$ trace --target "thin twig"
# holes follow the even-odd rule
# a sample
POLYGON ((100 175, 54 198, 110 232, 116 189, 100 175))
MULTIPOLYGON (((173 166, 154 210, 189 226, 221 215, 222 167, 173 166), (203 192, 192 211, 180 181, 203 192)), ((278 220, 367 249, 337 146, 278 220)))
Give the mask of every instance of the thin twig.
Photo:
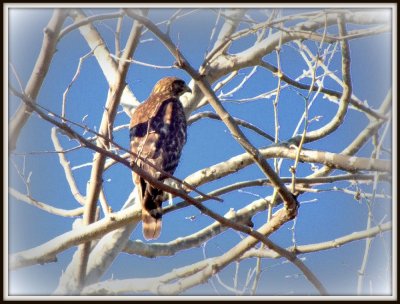
POLYGON ((67 34, 78 28, 92 23, 96 21, 98 21, 117 18, 122 17, 125 15, 123 11, 122 10, 119 12, 102 14, 91 16, 79 21, 75 22, 72 24, 64 28, 60 33, 58 38, 59 40, 62 38, 67 34))
POLYGON ((9 193, 17 199, 24 202, 36 207, 49 213, 65 217, 77 217, 83 214, 83 207, 78 208, 70 210, 67 210, 54 207, 47 204, 39 201, 33 198, 28 194, 23 194, 15 189, 14 189, 10 187, 9 189, 9 193))
POLYGON ((117 25, 116 27, 114 41, 115 39, 115 56, 119 58, 121 55, 121 46, 120 39, 121 31, 123 20, 123 16, 122 16, 118 18, 117 25))
MULTIPOLYGON (((237 124, 247 128, 251 130, 273 142, 275 142, 275 138, 270 135, 266 133, 254 125, 241 119, 234 117, 233 118, 237 124)), ((212 112, 207 111, 201 112, 191 115, 188 120, 188 125, 190 125, 199 120, 206 117, 207 118, 218 120, 222 120, 221 119, 219 115, 212 112)))
MULTIPOLYGON (((63 168, 66 178, 67 181, 69 185, 71 192, 77 201, 82 205, 84 205, 85 201, 85 197, 81 194, 75 181, 70 164, 66 157, 64 153, 58 153, 60 163, 63 168)), ((57 152, 61 152, 64 151, 57 136, 57 128, 53 127, 51 130, 51 137, 54 147, 57 152)))
POLYGON ((17 81, 20 88, 20 91, 23 92, 24 92, 24 86, 22 85, 22 81, 19 76, 13 64, 10 62, 9 64, 14 75, 17 81))
POLYGON ((112 210, 109 204, 108 204, 106 196, 105 197, 104 187, 102 187, 102 188, 99 195, 99 199, 101 207, 105 216, 108 216, 111 212, 112 214, 112 210))
POLYGON ((96 48, 95 48, 80 58, 79 61, 75 74, 63 94, 62 103, 62 109, 61 114, 63 122, 65 122, 64 118, 65 116, 66 102, 66 98, 69 91, 73 84, 76 80, 79 74, 80 74, 81 68, 82 65, 84 60, 90 56, 92 56, 96 48))
POLYGON ((140 65, 157 69, 172 69, 176 68, 176 67, 172 65, 170 66, 164 66, 151 64, 147 63, 132 59, 123 59, 115 55, 111 54, 110 55, 110 56, 118 61, 123 61, 128 63, 132 63, 140 65))

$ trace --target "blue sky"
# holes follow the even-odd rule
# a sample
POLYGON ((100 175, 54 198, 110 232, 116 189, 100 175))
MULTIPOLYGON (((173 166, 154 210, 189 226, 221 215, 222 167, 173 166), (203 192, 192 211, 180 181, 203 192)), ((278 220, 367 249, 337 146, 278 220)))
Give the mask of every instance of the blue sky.
MULTIPOLYGON (((330 240, 366 228, 367 208, 364 201, 357 202, 352 196, 340 192, 304 193, 299 201, 318 200, 301 206, 296 225, 296 237, 298 244, 308 244, 330 240)), ((350 41, 353 93, 376 109, 384 98, 391 85, 391 35, 385 34, 350 41)), ((221 121, 203 119, 190 126, 181 162, 174 175, 182 179, 194 172, 244 152, 221 121)), ((156 276, 202 259, 204 253, 209 257, 220 255, 237 243, 240 238, 237 232, 227 231, 208 242, 205 248, 186 250, 173 257, 163 257, 156 260, 121 254, 103 279, 156 276)), ((74 219, 55 216, 9 197, 9 253, 31 248, 70 230, 74 219)), ((51 10, 39 9, 12 9, 9 13, 9 62, 13 64, 23 83, 27 82, 40 49, 43 36, 43 29, 52 14, 51 10)), ((306 263, 332 293, 348 294, 355 290, 357 282, 357 271, 361 264, 365 243, 360 241, 345 245, 341 248, 306 255, 306 263)), ((108 86, 94 56, 84 62, 77 81, 70 90, 67 101, 67 118, 79 122, 87 115, 85 122, 92 128, 98 128, 108 90, 108 86)), ((57 113, 61 112, 62 95, 75 73, 79 58, 91 51, 77 30, 65 36, 58 46, 49 71, 38 98, 38 103, 57 113)), ((61 208, 72 209, 79 206, 71 194, 57 156, 51 152, 27 156, 25 160, 25 173, 31 172, 31 194, 36 199, 61 208)), ((177 21, 171 28, 171 37, 195 69, 201 64, 209 44, 210 34, 216 19, 215 11, 203 9, 177 21)), ((59 254, 57 263, 28 267, 11 273, 9 279, 10 293, 45 294, 55 289, 61 272, 68 265, 75 247, 59 254)), ((313 293, 314 289, 305 278, 295 278, 300 270, 280 259, 263 261, 264 273, 259 288, 269 294, 313 293)), ((166 242, 201 229, 214 222, 192 206, 164 216, 162 233, 159 242, 166 242), (195 221, 186 220, 191 215, 197 216, 195 221)), ((364 114, 350 109, 344 123, 336 132, 317 142, 308 144, 305 148, 336 152, 342 151, 369 122, 364 114)), ((246 103, 223 103, 231 115, 250 122, 273 136, 274 130, 272 99, 261 99, 246 103)), ((157 80, 168 75, 176 75, 190 82, 190 77, 182 71, 174 69, 165 70, 132 65, 127 76, 127 82, 140 102, 146 98, 157 80)), ((27 122, 18 142, 16 153, 54 150, 50 137, 51 125, 34 115, 27 122)), ((280 141, 290 138, 304 107, 303 99, 293 90, 285 89, 281 94, 279 103, 280 141)), ((119 210, 132 189, 131 173, 123 166, 116 165, 105 173, 105 191, 113 210, 119 210)), ((231 208, 239 209, 261 196, 271 195, 271 187, 251 187, 242 192, 233 192, 223 196, 224 204, 209 201, 204 204, 222 215, 231 208)), ((175 60, 153 35, 147 31, 135 54, 135 59, 153 64, 171 65, 175 60)), ((368 278, 381 278, 386 281, 387 254, 391 252, 390 234, 386 233, 373 241, 368 268, 368 278)), ((275 88, 278 80, 268 71, 258 68, 256 75, 232 98, 237 99, 251 97, 275 88)), ((283 72, 294 79, 306 66, 292 43, 282 48, 281 57, 283 72)), ((235 182, 265 177, 256 165, 252 165, 238 173, 202 186, 200 190, 207 192, 235 182)), ((322 120, 311 124, 310 129, 317 129, 326 123, 336 111, 338 106, 319 97, 309 116, 322 115, 322 120)), ((114 52, 114 39, 115 19, 95 24, 110 50, 114 52)), ((289 222, 271 236, 271 240, 283 247, 292 245, 290 228, 294 223, 289 222)), ((385 215, 388 221, 392 215, 390 201, 377 200, 374 209, 375 221, 379 222, 385 215)), ((92 160, 93 151, 79 150, 67 154, 72 167, 92 160)), ((79 188, 84 195, 91 167, 73 171, 79 188)), ((23 193, 25 188, 11 161, 9 167, 9 184, 23 193)), ((268 146, 271 142, 248 130, 243 130, 253 145, 259 147, 268 146)), ((155 22, 165 20, 174 11, 158 9, 150 12, 149 17, 155 22)), ((187 290, 186 294, 205 294, 214 292, 211 283, 187 290)), ((128 130, 124 129, 114 134, 116 142, 128 148, 128 130)), ((132 22, 127 18, 123 24, 121 41, 124 46, 132 22)), ((255 259, 242 262, 241 277, 243 284, 248 268, 255 265, 255 259)), ((223 89, 224 93, 238 84, 251 69, 241 71, 237 80, 223 89)), ((220 274, 223 280, 230 282, 234 268, 232 264, 220 274)), ((234 52, 247 48, 251 38, 239 42, 229 51, 234 52)), ((14 112, 20 101, 11 95, 8 102, 10 114, 14 112)), ((299 166, 299 177, 312 173, 309 163, 299 166)), ((253 219, 256 228, 264 224, 266 213, 261 213, 253 219)), ((335 56, 331 67, 332 71, 340 71, 340 52, 335 56)), ((116 125, 128 123, 130 119, 123 112, 117 116, 116 125)), ((21 169, 24 158, 19 155, 11 155, 10 159, 21 169)), ((283 176, 289 176, 288 168, 294 162, 284 161, 281 171, 283 176)), ((65 148, 72 148, 77 144, 63 137, 61 141, 65 148)), ((378 286, 379 280, 374 280, 374 291, 387 292, 387 286, 378 286)), ((369 157, 372 147, 369 143, 358 155, 369 157)), ((140 225, 130 239, 143 239, 140 225)), ((271 64, 276 64, 276 57, 274 53, 264 58, 271 64)), ((338 86, 332 82, 326 82, 327 88, 339 90, 338 86)), ((250 12, 258 20, 262 20, 262 12, 250 12)), ((10 82, 18 88, 15 79, 10 72, 10 82)), ((85 10, 89 15, 103 10, 85 10)), ((212 111, 211 106, 205 106, 200 111, 212 111)), ((315 48, 315 42, 307 42, 309 48, 315 48)), ((217 287, 223 295, 228 292, 222 288, 217 287)), ((387 185, 384 191, 391 192, 387 185)))

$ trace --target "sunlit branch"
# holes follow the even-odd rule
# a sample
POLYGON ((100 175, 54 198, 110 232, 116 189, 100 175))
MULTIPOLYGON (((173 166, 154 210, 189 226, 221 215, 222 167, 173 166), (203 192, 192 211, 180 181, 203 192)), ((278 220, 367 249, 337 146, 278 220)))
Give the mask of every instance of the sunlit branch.
MULTIPOLYGON (((306 143, 314 141, 324 137, 335 131, 342 123, 345 117, 350 100, 352 92, 352 86, 350 72, 350 54, 348 42, 347 40, 341 40, 342 56, 342 69, 343 87, 343 91, 337 112, 331 121, 322 127, 316 130, 311 131, 306 134, 304 141, 306 143)), ((342 37, 346 35, 344 16, 338 15, 338 23, 339 33, 342 37)), ((297 139, 295 137, 293 140, 297 139)))
POLYGON ((209 60, 217 53, 223 53, 227 49, 228 45, 225 41, 231 41, 231 36, 239 24, 241 18, 245 13, 244 9, 238 10, 240 9, 226 9, 224 14, 221 9, 219 13, 225 17, 225 21, 220 29, 219 34, 210 53, 205 58, 203 65, 208 63, 209 60))
MULTIPOLYGON (((329 166, 329 167, 348 171, 355 171, 367 170, 387 172, 391 172, 391 162, 384 160, 372 160, 372 159, 320 151, 311 151, 303 149, 300 154, 299 158, 301 162, 320 163, 329 166)), ((190 185, 197 186, 206 182, 219 179, 227 175, 234 173, 247 166, 254 163, 253 161, 247 153, 235 156, 222 162, 200 170, 192 174, 185 179, 190 185)), ((270 158, 277 157, 293 159, 296 157, 296 150, 282 146, 277 146, 260 149, 260 152, 264 158, 270 158)))
POLYGON ((209 262, 213 260, 211 259, 201 261, 194 264, 176 269, 166 274, 156 278, 143 278, 137 279, 115 280, 93 284, 86 287, 82 292, 83 295, 95 295, 101 293, 102 295, 107 294, 116 295, 127 292, 134 293, 149 292, 158 295, 160 286, 167 285, 169 282, 191 276, 193 274, 206 268, 209 262))
POLYGON ((273 26, 275 24, 281 23, 287 21, 298 19, 301 19, 306 17, 317 16, 321 15, 320 13, 316 13, 312 12, 312 13, 299 14, 290 16, 286 16, 281 18, 269 19, 265 22, 260 23, 248 29, 244 29, 237 32, 229 36, 225 37, 225 39, 219 43, 217 47, 214 47, 212 51, 207 55, 200 69, 201 72, 212 60, 222 53, 222 50, 227 48, 232 42, 247 35, 255 33, 260 30, 273 26))
POLYGON ((120 41, 121 31, 123 20, 123 16, 119 16, 121 17, 118 17, 117 25, 116 27, 114 40, 115 44, 115 56, 120 57, 121 55, 121 43, 120 41))
POLYGON ((11 68, 12 73, 13 73, 15 78, 16 78, 18 84, 21 92, 24 92, 24 87, 22 83, 22 81, 17 71, 12 63, 9 63, 9 64, 11 68))
MULTIPOLYGON (((247 237, 235 246, 222 255, 208 262, 208 267, 189 278, 180 281, 174 284, 170 284, 167 288, 159 289, 160 294, 177 294, 209 278, 216 273, 222 270, 233 261, 237 259, 250 248, 254 246, 257 242, 253 237, 247 237)), ((327 294, 326 290, 319 281, 312 273, 295 255, 290 253, 282 248, 269 241, 270 242, 262 242, 270 248, 283 256, 290 261, 300 269, 311 283, 316 287, 321 294, 327 294)), ((285 209, 280 209, 273 217, 270 221, 262 226, 258 231, 262 235, 268 236, 272 233, 271 229, 278 227, 289 220, 287 217, 285 209)))
MULTIPOLYGON (((358 270, 357 293, 359 295, 362 293, 365 276, 367 265, 369 259, 372 242, 372 238, 370 237, 365 240, 365 246, 364 253, 360 269, 358 270)), ((363 197, 366 198, 366 205, 368 209, 368 212, 366 229, 370 229, 374 220, 374 216, 373 211, 375 200, 378 196, 377 192, 377 188, 379 180, 379 175, 375 174, 372 190, 372 194, 368 199, 365 194, 363 197)), ((372 143, 374 148, 371 154, 371 158, 375 159, 380 156, 380 151, 382 143, 385 138, 389 128, 390 123, 387 123, 382 133, 380 142, 378 140, 378 136, 376 133, 372 138, 372 143)))

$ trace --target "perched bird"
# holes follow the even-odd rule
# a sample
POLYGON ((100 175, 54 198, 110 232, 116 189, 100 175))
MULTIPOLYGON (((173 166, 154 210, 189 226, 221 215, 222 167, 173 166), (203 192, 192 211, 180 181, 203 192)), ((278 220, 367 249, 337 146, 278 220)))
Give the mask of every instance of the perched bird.
MULTIPOLYGON (((174 77, 166 77, 157 82, 147 100, 139 105, 133 113, 130 124, 130 144, 131 150, 135 156, 131 156, 131 161, 135 163, 153 177, 161 181, 168 177, 156 168, 162 169, 172 175, 178 165, 182 149, 186 141, 187 134, 186 133, 187 126, 185 114, 181 103, 178 97, 187 92, 192 92, 182 79, 174 77), (156 167, 154 168, 139 159, 141 158, 145 159, 156 167)), ((163 191, 154 187, 148 182, 137 174, 133 173, 133 181, 136 186, 138 191, 138 195, 142 208, 142 216, 143 234, 146 239, 155 239, 159 237, 161 231, 162 203, 163 191)))

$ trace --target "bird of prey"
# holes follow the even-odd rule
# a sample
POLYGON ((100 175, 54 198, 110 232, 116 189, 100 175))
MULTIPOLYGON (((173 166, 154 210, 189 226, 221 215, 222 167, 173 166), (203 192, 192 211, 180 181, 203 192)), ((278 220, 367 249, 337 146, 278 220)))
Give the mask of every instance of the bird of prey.
MULTIPOLYGON (((185 114, 181 103, 178 97, 187 92, 192 92, 183 80, 175 77, 166 77, 157 82, 147 100, 139 105, 133 113, 130 124, 130 144, 131 150, 135 156, 131 156, 131 161, 135 163, 154 178, 161 181, 168 177, 157 169, 160 169, 172 175, 177 167, 181 154, 182 149, 186 141, 187 134, 186 132, 187 126, 185 114), (144 159, 155 166, 155 168, 146 163, 141 159, 144 159)), ((137 194, 142 207, 142 218, 143 234, 146 239, 155 239, 159 237, 161 231, 161 227, 163 191, 156 188, 143 178, 133 172, 133 181, 138 190, 137 194)))

